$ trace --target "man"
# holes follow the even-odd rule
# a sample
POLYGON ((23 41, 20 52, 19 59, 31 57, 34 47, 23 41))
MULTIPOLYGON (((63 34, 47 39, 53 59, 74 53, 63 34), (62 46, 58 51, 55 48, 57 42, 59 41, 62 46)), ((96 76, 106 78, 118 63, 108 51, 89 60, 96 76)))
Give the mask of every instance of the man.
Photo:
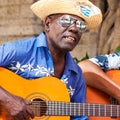
POLYGON ((115 69, 119 70, 120 68, 120 52, 118 52, 114 53, 108 54, 96 56, 92 58, 88 59, 90 60, 85 60, 81 62, 78 63, 78 64, 81 68, 83 72, 86 82, 88 85, 98 89, 102 91, 115 98, 116 98, 116 101, 117 99, 119 104, 120 102, 120 85, 118 84, 108 76, 107 75, 105 72, 109 70, 115 69))
MULTIPOLYGON (((3 44, 0 48, 0 66, 8 69, 27 79, 33 79, 46 76, 54 76, 60 79, 65 83, 68 90, 70 94, 70 102, 85 102, 85 93, 86 93, 84 80, 82 74, 81 69, 76 64, 70 54, 69 51, 73 50, 78 43, 81 37, 83 32, 87 29, 91 29, 97 27, 101 22, 102 18, 101 11, 95 6, 87 0, 40 0, 31 6, 32 11, 44 22, 44 30, 39 36, 18 41, 11 43, 7 43, 3 44)), ((30 118, 34 118, 34 115, 30 108, 26 105, 30 103, 19 96, 16 96, 10 93, 1 86, 0 91, 0 99, 1 103, 7 110, 14 120, 27 120, 30 118)), ((86 120, 89 119, 85 116, 71 116, 71 120, 86 120)))

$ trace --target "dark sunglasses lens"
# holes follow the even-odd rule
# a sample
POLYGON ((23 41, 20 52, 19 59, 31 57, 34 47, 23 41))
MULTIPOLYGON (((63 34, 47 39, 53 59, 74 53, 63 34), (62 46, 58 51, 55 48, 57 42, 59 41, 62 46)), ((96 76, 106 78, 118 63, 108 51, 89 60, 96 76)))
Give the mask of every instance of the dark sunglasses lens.
POLYGON ((80 20, 78 21, 76 21, 76 25, 77 27, 80 32, 85 32, 86 30, 86 23, 84 21, 80 20))
POLYGON ((67 27, 71 25, 71 23, 69 19, 68 19, 63 18, 59 19, 59 24, 63 27, 67 27))

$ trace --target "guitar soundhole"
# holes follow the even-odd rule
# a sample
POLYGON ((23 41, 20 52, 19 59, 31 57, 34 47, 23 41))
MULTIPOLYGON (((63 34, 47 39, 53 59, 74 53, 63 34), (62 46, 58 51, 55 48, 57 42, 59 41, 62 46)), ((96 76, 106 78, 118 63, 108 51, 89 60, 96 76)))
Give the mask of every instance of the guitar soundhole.
POLYGON ((44 116, 46 114, 47 108, 46 102, 39 98, 35 98, 32 103, 33 110, 35 114, 35 115, 41 117, 39 116, 44 116))

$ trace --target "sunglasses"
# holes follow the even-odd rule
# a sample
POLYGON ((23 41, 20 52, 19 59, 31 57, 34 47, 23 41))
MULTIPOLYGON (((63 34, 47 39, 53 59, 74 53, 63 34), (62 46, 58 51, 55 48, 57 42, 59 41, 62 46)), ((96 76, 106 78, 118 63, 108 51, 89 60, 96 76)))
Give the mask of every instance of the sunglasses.
POLYGON ((76 19, 69 15, 64 15, 60 17, 59 17, 57 21, 58 21, 58 22, 61 26, 66 28, 74 24, 76 25, 76 27, 80 33, 83 32, 87 31, 86 30, 86 26, 87 26, 85 22, 84 21, 80 19, 76 19))

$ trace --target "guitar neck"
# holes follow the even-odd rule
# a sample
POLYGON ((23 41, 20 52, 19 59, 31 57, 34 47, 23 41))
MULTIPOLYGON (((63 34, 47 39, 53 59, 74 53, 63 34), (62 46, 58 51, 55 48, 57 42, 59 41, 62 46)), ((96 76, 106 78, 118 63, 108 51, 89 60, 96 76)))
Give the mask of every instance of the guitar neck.
POLYGON ((120 115, 120 105, 116 105, 102 104, 96 104, 76 103, 64 102, 60 102, 48 101, 45 103, 46 102, 39 103, 42 105, 38 105, 38 103, 36 107, 36 102, 34 105, 34 109, 36 110, 32 110, 37 112, 37 117, 38 116, 40 116, 44 114, 48 116, 103 116, 107 117, 108 116, 115 117, 119 117, 120 115), (38 114, 39 112, 41 115, 38 114), (41 109, 42 113, 40 111, 41 109))

